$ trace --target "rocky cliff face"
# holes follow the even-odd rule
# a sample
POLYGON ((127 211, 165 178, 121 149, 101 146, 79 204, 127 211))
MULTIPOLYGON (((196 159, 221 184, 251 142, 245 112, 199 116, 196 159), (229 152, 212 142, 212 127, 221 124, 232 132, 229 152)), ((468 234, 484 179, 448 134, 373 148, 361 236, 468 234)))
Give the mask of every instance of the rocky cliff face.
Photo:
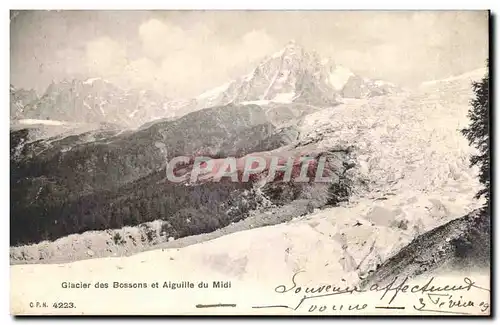
MULTIPOLYGON (((302 47, 290 41, 283 50, 264 60, 248 75, 234 81, 227 85, 226 89, 209 97, 200 96, 212 102, 235 103, 264 100, 272 100, 289 102, 298 101, 310 103, 315 102, 325 105, 335 105, 337 92, 328 82, 328 75, 330 67, 321 64, 319 56, 313 52, 308 52, 302 47)), ((202 102, 203 107, 207 105, 202 102)))

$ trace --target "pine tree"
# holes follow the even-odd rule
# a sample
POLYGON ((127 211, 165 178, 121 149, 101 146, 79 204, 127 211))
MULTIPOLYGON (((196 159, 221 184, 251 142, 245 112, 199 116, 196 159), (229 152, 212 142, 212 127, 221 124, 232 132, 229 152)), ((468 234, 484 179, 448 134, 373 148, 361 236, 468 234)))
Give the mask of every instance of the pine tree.
MULTIPOLYGON (((488 71, 481 81, 472 83, 475 96, 471 101, 468 116, 472 123, 468 127, 460 131, 466 137, 470 144, 478 149, 479 153, 471 157, 471 167, 476 165, 480 168, 479 179, 485 187, 476 194, 476 198, 480 198, 484 195, 486 202, 486 211, 489 211, 490 203, 490 141, 489 134, 490 128, 489 124, 490 120, 489 111, 489 73, 488 71)), ((487 61, 487 66, 489 69, 489 61, 487 61)))

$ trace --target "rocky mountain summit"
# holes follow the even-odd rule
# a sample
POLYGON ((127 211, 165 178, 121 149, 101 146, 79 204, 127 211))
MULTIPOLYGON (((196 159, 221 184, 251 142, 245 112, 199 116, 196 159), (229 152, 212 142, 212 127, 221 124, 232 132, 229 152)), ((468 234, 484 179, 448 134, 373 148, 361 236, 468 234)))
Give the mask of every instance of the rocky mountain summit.
POLYGON ((373 80, 356 75, 347 68, 336 64, 330 59, 321 58, 319 54, 314 51, 308 51, 294 41, 290 41, 282 50, 264 59, 248 74, 226 84, 208 91, 197 97, 198 107, 207 107, 215 104, 240 103, 252 102, 257 104, 280 103, 299 103, 322 107, 333 106, 339 103, 343 97, 348 98, 364 98, 394 93, 399 90, 394 84, 380 80, 373 80))

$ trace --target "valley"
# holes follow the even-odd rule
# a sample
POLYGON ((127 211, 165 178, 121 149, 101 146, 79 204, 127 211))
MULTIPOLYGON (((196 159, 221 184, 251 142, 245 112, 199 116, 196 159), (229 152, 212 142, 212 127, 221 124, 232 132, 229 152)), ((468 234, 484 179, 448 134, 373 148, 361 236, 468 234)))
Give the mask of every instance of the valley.
MULTIPOLYGON (((120 118, 84 131, 67 130, 47 136, 40 130, 58 125, 11 128, 11 237, 10 260, 17 270, 27 270, 31 264, 99 263, 100 259, 120 258, 133 264, 139 259, 169 261, 179 270, 189 267, 183 256, 192 256, 193 263, 204 263, 221 273, 233 276, 259 276, 261 262, 285 274, 302 269, 321 270, 321 275, 338 278, 351 285, 393 272, 392 259, 415 245, 414 241, 454 222, 471 223, 466 216, 474 214, 484 203, 473 198, 481 187, 476 176, 477 170, 469 167, 469 157, 475 152, 458 131, 468 124, 467 111, 472 92, 470 84, 484 75, 484 69, 440 81, 425 83, 415 89, 402 89, 391 83, 363 78, 290 42, 283 50, 265 59, 249 74, 188 101, 156 119, 153 113, 134 126, 120 118), (174 184, 167 181, 165 172, 169 159, 180 156, 206 156, 214 158, 259 156, 331 158, 327 170, 336 176, 329 184, 269 181, 260 175, 248 182, 203 182, 174 184)), ((443 266, 455 248, 451 247, 428 271, 443 266)), ((465 236, 473 228, 464 225, 455 237, 465 236)), ((414 275, 425 271, 412 272, 413 259, 406 262, 409 274, 414 275)), ((20 117, 35 119, 37 114, 19 112, 20 117)), ((42 104, 51 106, 50 96, 45 95, 42 104)), ((41 104, 25 106, 32 113, 41 104)), ((50 119, 56 121, 61 116, 55 110, 50 119)), ((85 117, 84 122, 102 123, 85 117)))

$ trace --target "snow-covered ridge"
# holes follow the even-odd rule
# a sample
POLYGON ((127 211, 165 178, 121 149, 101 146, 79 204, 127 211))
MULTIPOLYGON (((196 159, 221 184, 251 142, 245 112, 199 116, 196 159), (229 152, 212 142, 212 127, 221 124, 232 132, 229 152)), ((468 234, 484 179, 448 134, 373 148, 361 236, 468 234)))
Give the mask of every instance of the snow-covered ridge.
POLYGON ((54 120, 48 120, 30 119, 21 119, 16 121, 17 123, 25 125, 53 125, 51 126, 58 125, 62 125, 67 124, 67 122, 54 120))
POLYGON ((421 86, 429 86, 434 85, 438 83, 452 82, 453 81, 468 79, 469 80, 478 80, 482 78, 487 72, 487 68, 479 68, 474 70, 458 75, 451 76, 447 78, 427 81, 421 83, 421 86))
POLYGON ((197 99, 201 100, 211 98, 218 96, 223 92, 226 91, 229 86, 231 82, 229 82, 222 85, 206 91, 200 95, 196 97, 197 99))

